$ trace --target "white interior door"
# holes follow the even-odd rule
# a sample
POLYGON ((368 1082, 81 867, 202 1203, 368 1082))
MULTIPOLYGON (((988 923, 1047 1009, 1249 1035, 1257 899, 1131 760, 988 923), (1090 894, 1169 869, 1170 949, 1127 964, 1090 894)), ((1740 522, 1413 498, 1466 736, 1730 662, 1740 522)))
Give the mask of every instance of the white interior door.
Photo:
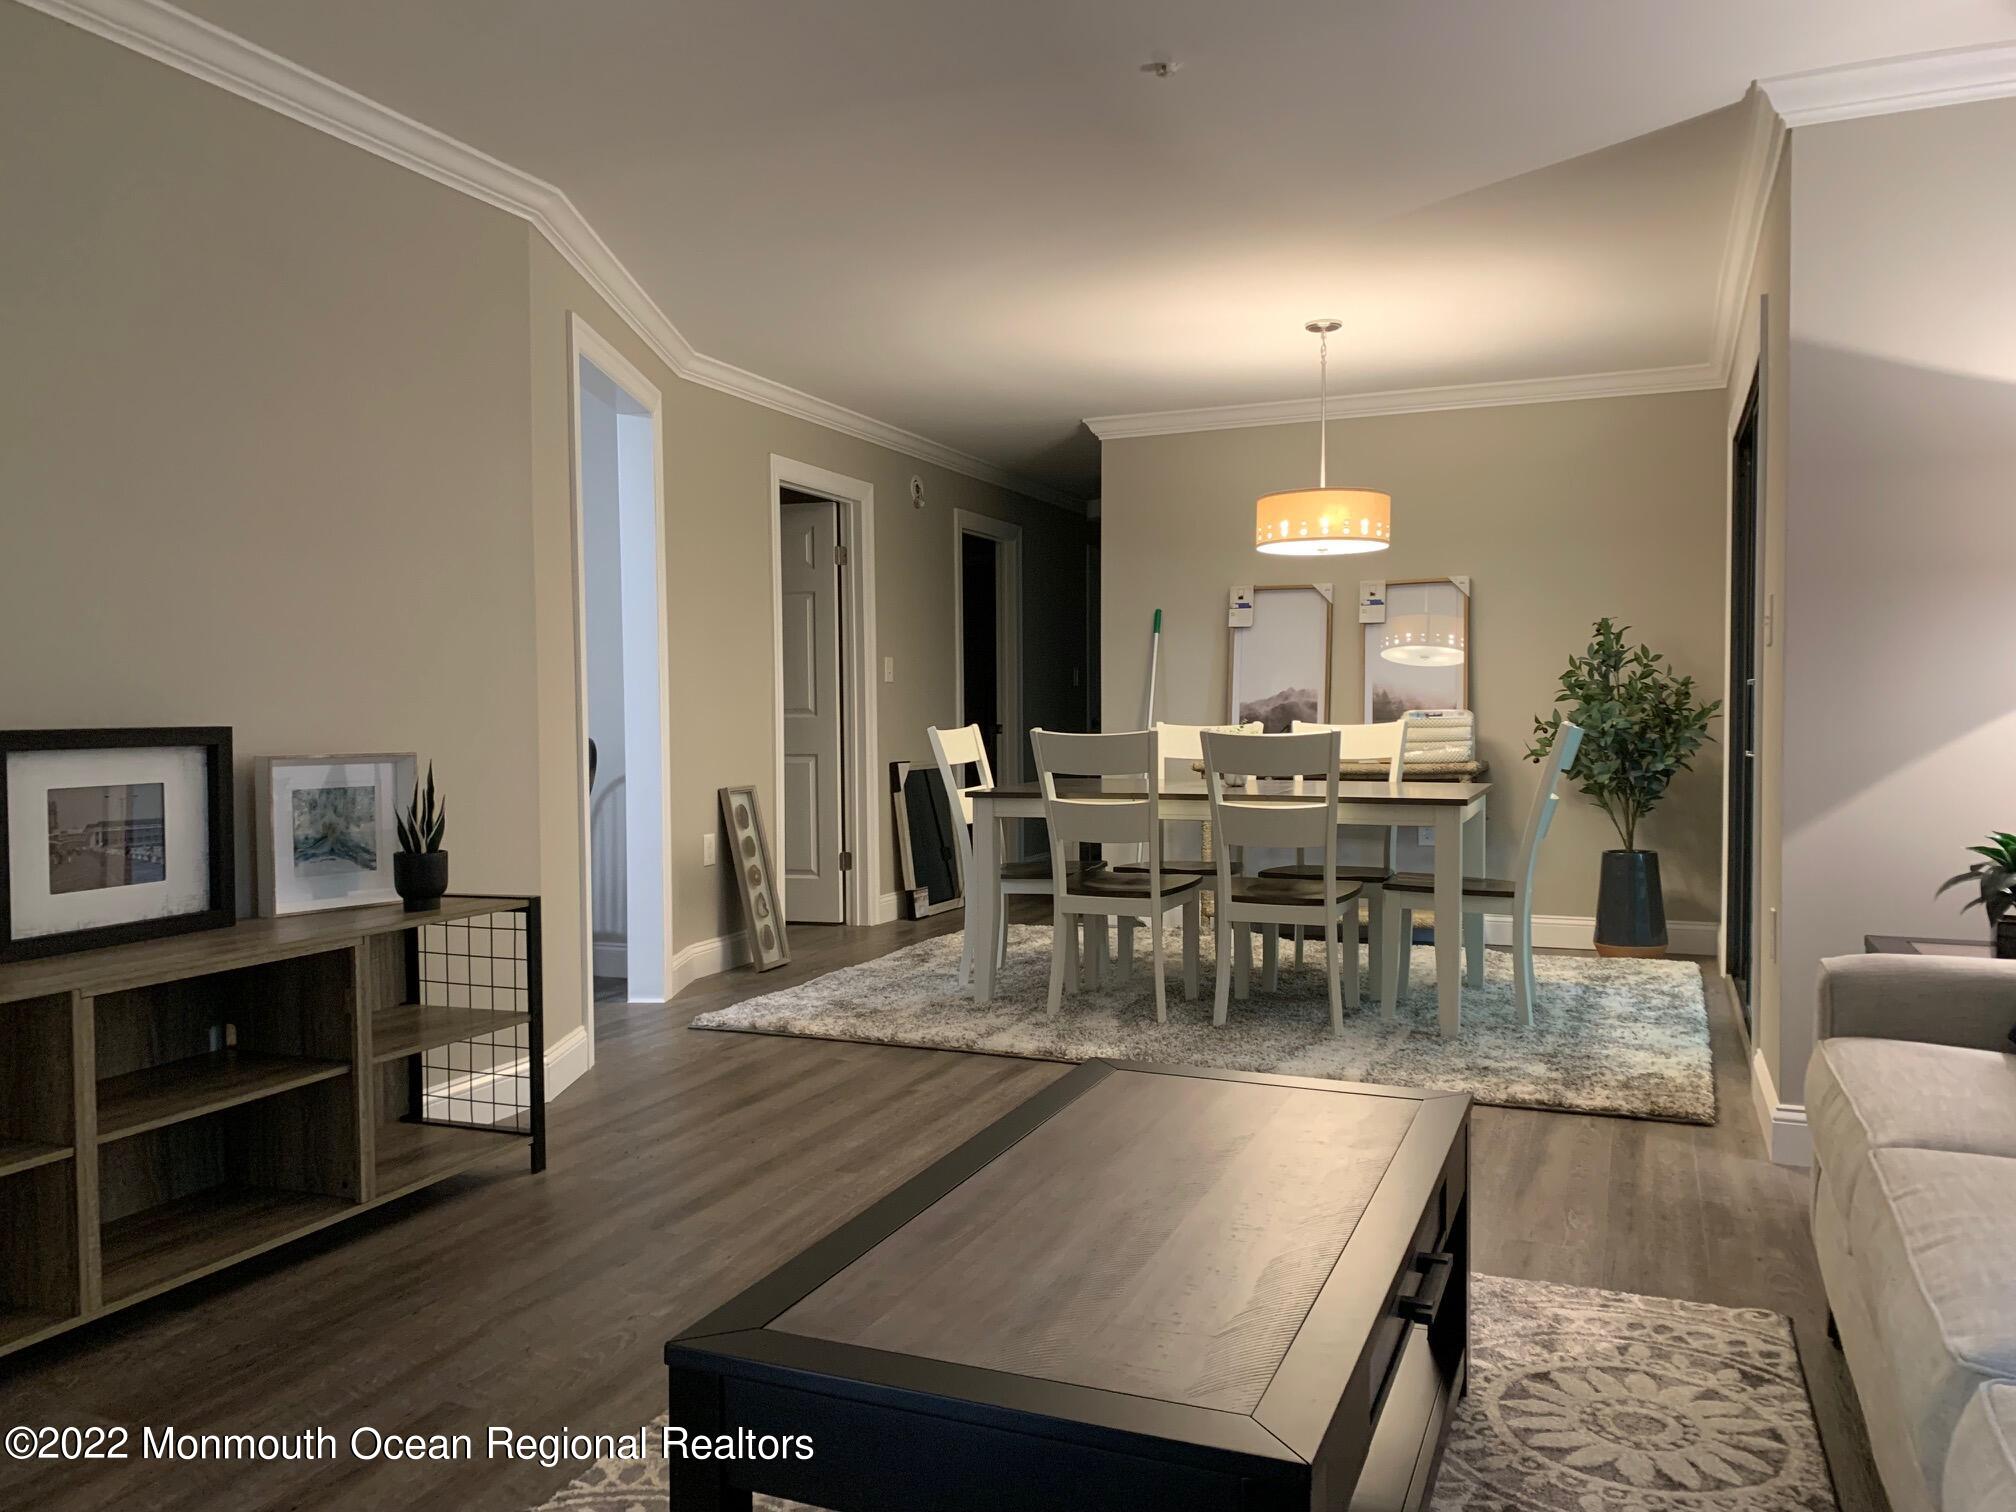
POLYGON ((780 506, 783 762, 782 826, 786 922, 844 923, 844 853, 838 505, 821 501, 784 503, 780 506))

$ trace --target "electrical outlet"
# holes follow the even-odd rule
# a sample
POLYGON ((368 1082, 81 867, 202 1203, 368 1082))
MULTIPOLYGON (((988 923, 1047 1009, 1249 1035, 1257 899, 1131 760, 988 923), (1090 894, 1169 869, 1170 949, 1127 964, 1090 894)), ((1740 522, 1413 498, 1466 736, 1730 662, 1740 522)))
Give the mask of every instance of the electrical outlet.
POLYGON ((895 681, 895 665, 894 658, 886 655, 883 659, 883 683, 892 685, 895 681))
POLYGON ((1416 831, 1417 844, 1428 846, 1433 846, 1435 833, 1433 826, 1417 826, 1416 831))
POLYGON ((701 851, 702 865, 710 867, 716 865, 717 855, 717 834, 713 832, 703 833, 701 851))

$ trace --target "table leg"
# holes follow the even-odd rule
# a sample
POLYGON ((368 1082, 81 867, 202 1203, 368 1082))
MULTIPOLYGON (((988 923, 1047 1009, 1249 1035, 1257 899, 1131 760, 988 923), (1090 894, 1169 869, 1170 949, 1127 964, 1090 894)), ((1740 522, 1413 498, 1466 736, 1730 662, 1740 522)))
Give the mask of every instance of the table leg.
MULTIPOLYGON (((754 1500, 750 1492, 729 1486, 727 1460, 674 1453, 668 1460, 669 1506, 682 1512, 750 1512, 754 1500)), ((725 1432, 725 1417, 722 1406, 723 1384, 720 1378, 700 1372, 674 1368, 670 1370, 670 1424, 688 1429, 689 1434, 715 1436, 725 1432)))
POLYGON ((1463 931, 1462 924, 1462 880, 1464 865, 1461 810, 1448 806, 1438 809, 1435 824, 1434 867, 1434 903, 1439 1028, 1444 1037, 1454 1037, 1460 1030, 1463 931))
MULTIPOLYGON (((1483 914, 1466 912, 1462 921, 1468 986, 1482 989, 1485 981, 1484 943, 1485 921, 1483 914)), ((1479 799, 1475 814, 1463 824, 1464 865, 1469 874, 1479 876, 1487 875, 1485 800, 1479 799)))
POLYGON ((966 925, 971 937, 984 945, 975 949, 973 999, 981 1004, 991 1001, 995 984, 997 911, 1006 907, 1000 888, 1000 859, 999 824, 986 800, 976 800, 973 827, 974 876, 968 879, 969 888, 966 904, 966 925))

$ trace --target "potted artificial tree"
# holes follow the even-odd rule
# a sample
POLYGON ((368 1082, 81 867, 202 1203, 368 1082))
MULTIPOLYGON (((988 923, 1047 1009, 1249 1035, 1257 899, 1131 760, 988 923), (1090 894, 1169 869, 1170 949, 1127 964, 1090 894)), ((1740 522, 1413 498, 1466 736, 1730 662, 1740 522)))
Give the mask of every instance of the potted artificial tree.
POLYGON ((417 782, 408 810, 397 818, 400 849, 393 857, 394 885, 409 912, 437 909, 448 885, 448 854, 442 846, 445 835, 445 799, 437 803, 434 776, 430 762, 424 785, 417 782))
POLYGON ((1994 954, 2001 959, 2016 959, 2016 916, 2012 916, 2012 908, 2016 908, 2016 834, 1991 832, 1984 844, 1968 847, 1969 852, 1984 858, 1941 885, 1938 895, 1958 885, 1972 884, 1978 891, 1962 908, 1982 907, 1990 926, 1994 954))
POLYGON ((1596 951, 1609 956, 1664 956, 1667 938, 1657 852, 1636 847, 1638 823, 1661 801, 1676 774, 1690 769, 1692 755, 1708 740, 1707 725, 1721 704, 1698 702, 1692 677, 1676 676, 1669 662, 1646 646, 1625 647, 1627 629, 1606 617, 1596 622, 1587 652, 1573 657, 1561 677, 1556 709, 1534 721, 1534 741, 1526 755, 1536 762, 1546 757, 1565 718, 1584 731, 1579 753, 1566 775, 1609 816, 1623 844, 1603 853, 1595 931, 1596 951))

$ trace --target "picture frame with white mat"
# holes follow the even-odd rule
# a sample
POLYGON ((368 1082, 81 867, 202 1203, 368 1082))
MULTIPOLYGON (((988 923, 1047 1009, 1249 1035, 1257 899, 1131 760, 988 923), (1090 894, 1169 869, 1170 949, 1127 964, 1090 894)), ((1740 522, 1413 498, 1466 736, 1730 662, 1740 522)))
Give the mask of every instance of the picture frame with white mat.
POLYGON ((256 837, 254 860, 259 915, 270 917, 399 901, 391 859, 398 849, 397 819, 418 778, 415 752, 260 757, 254 767, 256 837))

